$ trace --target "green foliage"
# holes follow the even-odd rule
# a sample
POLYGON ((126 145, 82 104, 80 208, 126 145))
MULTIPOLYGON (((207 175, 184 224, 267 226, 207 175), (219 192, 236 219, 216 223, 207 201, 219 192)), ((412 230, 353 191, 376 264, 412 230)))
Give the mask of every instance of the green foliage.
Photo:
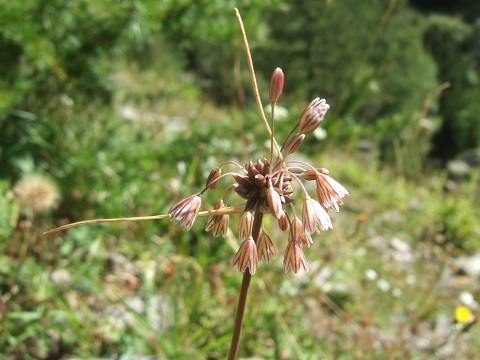
POLYGON ((431 52, 439 66, 439 81, 446 81, 451 83, 451 88, 443 94, 440 104, 440 110, 444 118, 441 130, 434 140, 435 148, 435 155, 446 158, 463 151, 480 146, 480 122, 477 115, 480 110, 480 106, 477 100, 480 96, 479 84, 480 70, 480 48, 478 44, 478 35, 480 31, 480 20, 472 24, 468 24, 460 19, 437 15, 429 18, 428 29, 425 35, 426 46, 431 52), (443 145, 449 143, 448 149, 443 145))
POLYGON ((363 124, 372 123, 380 114, 389 115, 420 107, 424 97, 435 88, 435 65, 422 47, 422 18, 408 8, 405 1, 399 1, 388 18, 384 1, 370 1, 367 7, 361 2, 350 0, 315 2, 305 0, 288 2, 288 7, 281 8, 270 16, 273 41, 263 49, 259 64, 260 68, 265 71, 274 64, 282 67, 287 75, 290 92, 299 97, 314 97, 320 95, 328 99, 338 117, 353 116, 363 124))
POLYGON ((13 201, 13 194, 10 190, 10 184, 5 181, 0 181, 0 243, 5 241, 9 238, 13 231, 16 220, 18 216, 19 210, 13 201))

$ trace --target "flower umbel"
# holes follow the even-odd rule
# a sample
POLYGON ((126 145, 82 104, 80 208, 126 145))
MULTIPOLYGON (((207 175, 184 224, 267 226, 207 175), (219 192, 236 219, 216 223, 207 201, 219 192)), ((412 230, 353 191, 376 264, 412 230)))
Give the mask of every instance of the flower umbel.
MULTIPOLYGON (((289 230, 289 237, 284 260, 285 271, 298 272, 301 268, 308 269, 303 247, 309 247, 313 241, 311 235, 319 231, 326 231, 333 226, 327 210, 338 211, 344 196, 349 193, 342 185, 328 175, 328 170, 315 167, 302 161, 287 161, 286 158, 297 151, 304 141, 306 135, 314 131, 323 121, 329 107, 324 99, 315 98, 304 110, 281 148, 277 147, 274 133, 272 114, 272 129, 266 126, 270 133, 271 145, 270 159, 259 159, 255 162, 251 160, 243 166, 233 161, 222 163, 209 173, 205 187, 200 193, 190 196, 173 206, 169 212, 171 218, 185 228, 190 229, 198 214, 201 203, 201 196, 204 192, 216 189, 224 178, 230 177, 234 183, 225 188, 219 201, 215 203, 213 211, 209 212, 209 217, 206 227, 207 232, 212 230, 214 237, 225 236, 229 225, 229 219, 227 203, 232 194, 244 200, 244 207, 238 211, 243 213, 238 225, 238 235, 241 245, 233 261, 243 273, 248 266, 250 274, 255 273, 259 258, 268 263, 277 255, 271 238, 263 231, 255 233, 252 228, 257 212, 272 216, 277 219, 279 228, 283 231, 289 230), (302 211, 302 220, 298 220, 294 210, 292 221, 288 209, 294 209, 294 200, 297 184, 304 201, 302 211), (301 182, 316 180, 316 199, 311 198, 301 182), (235 166, 234 171, 221 171, 225 166, 235 166), (228 193, 227 201, 222 199, 228 193), (274 147, 278 151, 274 157, 274 147)), ((283 92, 284 74, 278 67, 273 73, 270 88, 270 101, 273 109, 283 92)))

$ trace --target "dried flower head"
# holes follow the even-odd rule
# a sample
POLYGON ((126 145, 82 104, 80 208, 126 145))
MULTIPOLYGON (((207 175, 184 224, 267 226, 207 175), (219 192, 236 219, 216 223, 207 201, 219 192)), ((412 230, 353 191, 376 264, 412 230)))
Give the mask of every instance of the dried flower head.
POLYGON ((60 199, 60 194, 56 186, 51 179, 43 175, 36 174, 27 176, 21 180, 15 185, 14 190, 15 197, 20 206, 26 209, 30 209, 37 213, 46 213, 56 208, 60 199))

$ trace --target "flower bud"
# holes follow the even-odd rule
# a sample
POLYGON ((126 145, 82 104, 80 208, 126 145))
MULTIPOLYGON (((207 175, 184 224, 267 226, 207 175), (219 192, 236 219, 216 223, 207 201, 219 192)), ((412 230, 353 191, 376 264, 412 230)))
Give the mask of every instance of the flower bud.
POLYGON ((279 99, 281 96, 283 92, 284 82, 284 76, 283 71, 279 68, 277 67, 274 71, 271 79, 270 88, 270 102, 272 103, 276 103, 279 99))
POLYGON ((299 133, 294 136, 288 140, 287 144, 285 146, 285 156, 286 156, 293 153, 299 148, 303 141, 305 137, 305 134, 301 133, 299 133))
POLYGON ((297 218, 292 221, 291 226, 291 236, 296 239, 304 246, 310 247, 310 244, 313 242, 310 235, 304 230, 302 222, 298 219, 297 218))
POLYGON ((220 182, 220 180, 216 180, 222 175, 222 172, 220 168, 215 168, 217 169, 212 170, 209 175, 206 181, 206 187, 211 190, 217 188, 220 182))
POLYGON ((284 209, 278 221, 279 228, 283 231, 285 231, 289 229, 289 222, 287 214, 284 209))
POLYGON ((314 169, 309 169, 303 172, 302 175, 303 178, 308 181, 316 180, 319 176, 321 174, 325 174, 326 176, 329 172, 327 169, 323 168, 318 168, 314 169))
POLYGON ((300 117, 299 125, 298 125, 300 133, 307 134, 314 131, 323 121, 325 115, 329 108, 329 105, 327 104, 325 99, 316 98, 305 108, 300 117))
POLYGON ((279 220, 282 215, 283 211, 282 204, 280 196, 276 190, 272 187, 270 187, 267 192, 266 198, 268 206, 272 214, 279 220))

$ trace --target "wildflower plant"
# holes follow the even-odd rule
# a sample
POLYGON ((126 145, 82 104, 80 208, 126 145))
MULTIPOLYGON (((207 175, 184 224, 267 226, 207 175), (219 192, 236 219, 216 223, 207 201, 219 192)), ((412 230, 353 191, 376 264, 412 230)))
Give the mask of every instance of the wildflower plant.
POLYGON ((302 269, 308 272, 308 265, 304 251, 313 241, 313 235, 332 228, 329 211, 338 212, 344 196, 348 194, 347 190, 330 176, 327 169, 315 166, 303 161, 289 160, 289 157, 297 151, 307 136, 321 125, 329 109, 325 99, 316 98, 306 106, 290 133, 280 146, 275 137, 275 107, 283 93, 285 78, 283 71, 277 67, 273 72, 270 85, 269 97, 271 108, 271 118, 270 123, 265 116, 257 85, 247 38, 239 12, 235 9, 242 33, 253 87, 260 115, 270 138, 270 154, 263 159, 251 160, 243 165, 233 161, 227 161, 220 164, 210 172, 203 189, 175 203, 165 215, 125 218, 88 220, 66 225, 49 231, 45 234, 79 225, 104 222, 133 221, 169 218, 186 230, 190 230, 198 217, 208 217, 205 230, 212 232, 214 237, 225 236, 230 225, 230 215, 238 214, 240 218, 238 228, 239 248, 232 261, 232 265, 244 274, 240 293, 231 346, 228 359, 235 359, 237 353, 251 276, 255 274, 261 260, 268 263, 277 257, 277 251, 263 224, 263 216, 272 216, 276 219, 279 229, 286 234, 283 255, 283 266, 285 272, 291 271, 297 273, 302 269), (213 205, 213 210, 201 211, 203 195, 208 191, 220 191, 216 188, 222 188, 219 199, 213 205), (316 192, 312 195, 307 192, 304 182, 315 182, 316 192))

